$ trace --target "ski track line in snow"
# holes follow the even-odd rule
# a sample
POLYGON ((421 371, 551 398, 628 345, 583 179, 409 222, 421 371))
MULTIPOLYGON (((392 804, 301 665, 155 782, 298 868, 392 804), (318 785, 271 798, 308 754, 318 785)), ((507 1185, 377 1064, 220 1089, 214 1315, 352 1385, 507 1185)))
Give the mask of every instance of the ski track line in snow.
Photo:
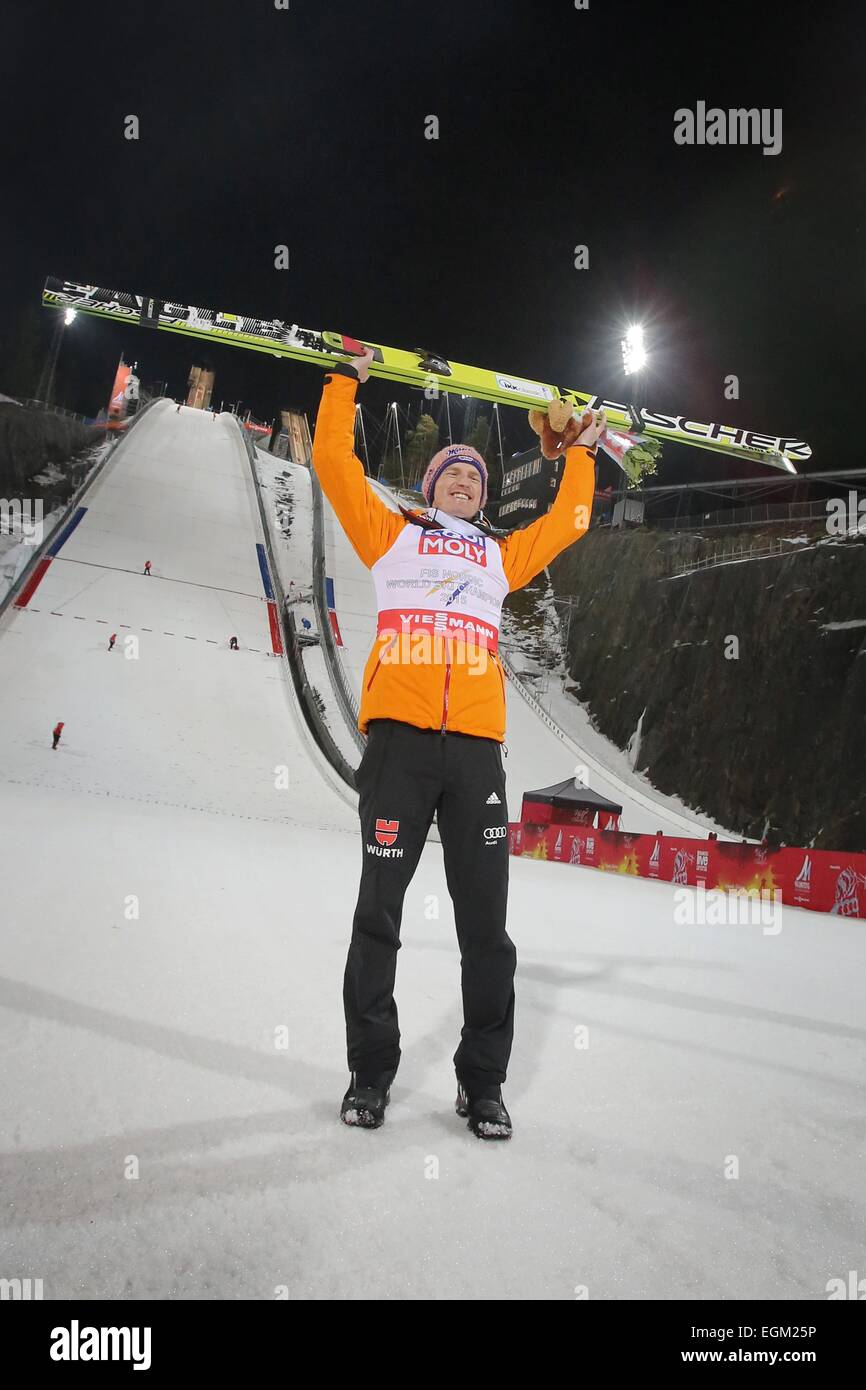
MULTIPOLYGON (((157 573, 152 573, 147 577, 167 582, 255 599, 262 602, 266 601, 262 594, 257 592, 236 590, 217 585, 207 584, 200 581, 182 579, 174 576, 157 573)), ((141 570, 60 556, 56 556, 55 563, 87 566, 108 573, 123 573, 144 576, 141 570)), ((72 599, 78 595, 71 595, 72 599)))
MULTIPOLYGON (((108 620, 98 618, 92 619, 79 615, 71 615, 53 610, 49 610, 51 616, 66 617, 72 616, 77 621, 92 621, 104 625, 115 625, 118 630, 123 629, 134 631, 146 632, 151 635, 164 635, 174 637, 179 635, 164 630, 161 634, 150 628, 142 627, 134 629, 128 624, 120 622, 113 624, 108 620)), ((183 640, 200 641, 216 645, 222 645, 220 639, 209 639, 187 634, 180 634, 183 640)), ((240 651, 271 656, 271 653, 253 647, 245 646, 240 651)), ((28 613, 43 613, 41 609, 27 607, 17 611, 28 613)), ((255 595, 241 595, 247 597, 258 597, 255 595)), ((237 591, 225 590, 221 592, 239 592, 237 591)))
MULTIPOLYGON (((357 837, 357 826, 346 827, 318 824, 307 819, 299 820, 291 816, 261 816, 225 810, 215 806, 181 803, 154 796, 136 796, 131 794, 80 786, 68 786, 59 789, 77 795, 85 795, 116 800, 130 801, 234 819, 280 825, 289 825, 318 831, 328 834, 339 833, 357 837)), ((25 786, 40 791, 46 790, 58 791, 57 783, 30 779, 0 776, 0 782, 12 786, 25 786)), ((65 756, 87 756, 82 752, 67 747, 63 750, 65 756)), ((298 777, 292 785, 296 787, 306 785, 310 779, 306 777, 298 777)), ((30 746, 45 746, 32 741, 30 746)))

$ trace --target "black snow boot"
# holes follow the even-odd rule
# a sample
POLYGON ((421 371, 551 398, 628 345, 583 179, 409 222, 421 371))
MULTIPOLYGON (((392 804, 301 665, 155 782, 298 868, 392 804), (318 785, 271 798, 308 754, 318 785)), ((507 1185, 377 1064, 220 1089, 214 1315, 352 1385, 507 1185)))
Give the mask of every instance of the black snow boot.
POLYGON ((458 1082, 458 1092, 455 1108, 457 1115, 468 1119, 468 1126, 477 1137, 487 1140, 511 1139, 512 1134, 511 1119, 502 1099, 500 1086, 492 1087, 477 1096, 470 1097, 462 1084, 458 1082))
POLYGON ((385 1110, 390 1098, 390 1086, 386 1077, 376 1078, 364 1078, 353 1072, 349 1087, 342 1101, 340 1117, 344 1124, 355 1127, 376 1128, 383 1124, 385 1117, 385 1110))

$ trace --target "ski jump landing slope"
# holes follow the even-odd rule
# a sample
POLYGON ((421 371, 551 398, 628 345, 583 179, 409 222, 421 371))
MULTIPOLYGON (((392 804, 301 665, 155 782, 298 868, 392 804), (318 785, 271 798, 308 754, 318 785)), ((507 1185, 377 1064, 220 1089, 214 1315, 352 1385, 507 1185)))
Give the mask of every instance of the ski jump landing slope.
POLYGON ((5 779, 30 786, 288 822, 322 814, 329 823, 350 823, 325 784, 311 792, 309 746, 293 716, 294 702, 284 662, 273 654, 264 572, 263 538, 253 483, 234 419, 158 403, 135 425, 84 498, 69 533, 25 609, 9 609, 2 624, 5 779), (52 753, 48 734, 59 718, 66 722, 60 748, 52 753), (238 637, 240 652, 229 651, 230 636, 238 637), (115 651, 106 650, 112 632, 118 633, 115 651), (278 784, 276 765, 287 769, 278 784))
MULTIPOLYGON (((859 923, 787 911, 782 932, 677 924, 672 887, 532 860, 511 860, 509 930, 519 950, 515 1044, 505 1093, 517 1128, 511 1145, 480 1145, 453 1112, 453 1057, 461 1027, 458 953, 439 845, 427 845, 406 899, 397 986, 404 1052, 385 1126, 374 1134, 345 1129, 336 1118, 347 1075, 340 989, 362 854, 354 815, 309 754, 282 661, 270 656, 257 507, 235 422, 154 406, 116 452, 27 606, 0 619, 0 815, 4 869, 0 931, 0 1276, 42 1279, 45 1299, 221 1298, 511 1299, 640 1298, 826 1298, 826 1280, 862 1266, 863 975, 866 937, 859 923), (61 748, 52 753, 50 729, 65 720, 61 748), (729 1155, 738 1157, 739 1180, 728 1180, 729 1155)), ((560 773, 559 751, 529 771, 533 781, 560 773)))

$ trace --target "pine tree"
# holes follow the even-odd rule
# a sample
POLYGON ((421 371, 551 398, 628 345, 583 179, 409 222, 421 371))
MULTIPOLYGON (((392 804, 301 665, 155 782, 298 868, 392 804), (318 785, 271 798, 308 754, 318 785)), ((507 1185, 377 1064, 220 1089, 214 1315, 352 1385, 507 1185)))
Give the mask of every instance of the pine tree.
POLYGON ((401 471, 401 462, 399 452, 395 443, 389 443, 383 455, 381 466, 381 477, 383 482, 392 487, 397 488, 403 486, 403 477, 401 471))
POLYGON ((14 397, 29 398, 34 396, 45 357, 49 349, 48 337, 44 332, 46 318, 50 326, 54 326, 53 316, 45 315, 41 307, 28 305, 16 317, 0 343, 0 392, 14 397))
POLYGON ((415 429, 407 434, 405 454, 406 469, 409 486, 419 488, 428 464, 439 448, 439 428, 432 416, 422 412, 415 429))

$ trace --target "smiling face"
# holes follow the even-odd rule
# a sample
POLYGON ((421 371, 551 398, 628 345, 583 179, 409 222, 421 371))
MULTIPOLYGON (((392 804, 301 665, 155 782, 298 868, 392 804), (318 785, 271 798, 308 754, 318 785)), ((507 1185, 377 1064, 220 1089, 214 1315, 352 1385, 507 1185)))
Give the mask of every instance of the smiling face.
POLYGON ((447 467, 437 480, 434 491, 432 505, 449 515, 464 519, 472 519, 480 509, 482 489, 482 482, 478 469, 470 463, 456 462, 447 467))

